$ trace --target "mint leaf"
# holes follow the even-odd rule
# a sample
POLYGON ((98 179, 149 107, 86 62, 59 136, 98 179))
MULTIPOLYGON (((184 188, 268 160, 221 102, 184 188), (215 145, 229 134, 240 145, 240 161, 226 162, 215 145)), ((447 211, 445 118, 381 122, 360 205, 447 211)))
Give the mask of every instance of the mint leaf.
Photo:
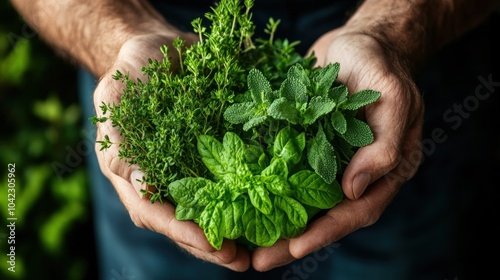
POLYGON ((344 85, 340 85, 329 89, 328 93, 328 97, 338 104, 340 104, 346 101, 348 96, 348 88, 344 85))
POLYGON ((293 79, 299 81, 307 87, 310 87, 310 80, 303 66, 299 64, 295 64, 287 71, 287 76, 289 79, 293 79))

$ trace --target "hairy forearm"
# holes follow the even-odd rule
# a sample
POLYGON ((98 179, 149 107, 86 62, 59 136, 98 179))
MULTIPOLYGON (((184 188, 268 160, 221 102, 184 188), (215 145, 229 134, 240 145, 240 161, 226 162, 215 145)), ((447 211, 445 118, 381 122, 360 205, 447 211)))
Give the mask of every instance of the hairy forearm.
POLYGON ((500 1, 495 0, 375 0, 365 0, 346 24, 346 28, 373 36, 381 41, 390 50, 397 52, 399 56, 407 58, 409 63, 417 68, 444 46, 477 26, 491 14, 498 6, 500 1))
POLYGON ((150 5, 148 1, 134 0, 120 1, 104 0, 11 0, 14 6, 24 18, 38 33, 46 42, 67 58, 88 69, 98 77, 105 73, 111 65, 124 42, 133 37, 150 33, 155 33, 173 36, 178 30, 167 24, 164 20, 150 5))

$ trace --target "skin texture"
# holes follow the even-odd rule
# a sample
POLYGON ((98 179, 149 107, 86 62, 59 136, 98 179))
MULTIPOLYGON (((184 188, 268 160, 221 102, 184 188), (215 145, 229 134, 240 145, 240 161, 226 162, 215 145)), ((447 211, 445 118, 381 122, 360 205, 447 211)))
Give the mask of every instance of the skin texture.
MULTIPOLYGON (((363 2, 345 25, 322 36, 311 47, 318 59, 318 66, 339 61, 341 68, 338 79, 349 87, 350 93, 369 88, 380 91, 382 95, 378 102, 366 107, 359 116, 367 121, 374 133, 374 143, 359 150, 344 173, 342 186, 347 199, 310 225, 304 234, 296 238, 280 241, 271 247, 258 249, 252 253, 226 239, 220 251, 215 251, 206 240, 201 229, 192 222, 175 220, 173 206, 169 204, 153 204, 139 192, 146 187, 136 181, 142 176, 137 166, 130 166, 118 158, 117 144, 102 152, 96 144, 96 152, 102 172, 112 183, 135 225, 167 236, 182 248, 199 258, 238 271, 245 271, 252 265, 256 270, 265 271, 292 261, 330 244, 358 229, 375 223, 406 181, 417 172, 421 157, 420 143, 424 105, 412 77, 425 62, 443 46, 476 26, 497 6, 499 1, 430 0, 399 1, 395 0, 368 0, 363 2)), ((160 16, 146 1, 78 0, 12 0, 13 4, 24 18, 54 50, 74 63, 85 67, 100 79, 94 94, 94 102, 97 114, 101 118, 100 103, 119 103, 123 85, 110 77, 119 70, 133 77, 142 77, 141 68, 149 58, 161 59, 159 47, 179 36, 192 43, 196 38, 193 34, 182 33, 160 16)), ((98 125, 97 140, 102 140, 107 134, 112 142, 119 141, 120 134, 107 122, 98 125)))

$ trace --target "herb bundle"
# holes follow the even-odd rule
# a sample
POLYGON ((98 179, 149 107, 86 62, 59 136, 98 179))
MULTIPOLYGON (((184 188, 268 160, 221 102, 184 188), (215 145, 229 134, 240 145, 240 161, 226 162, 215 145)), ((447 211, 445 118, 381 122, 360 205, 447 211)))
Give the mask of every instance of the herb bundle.
MULTIPOLYGON (((176 219, 193 220, 204 230, 207 239, 214 248, 220 249, 224 238, 241 240, 255 246, 271 246, 280 238, 294 237, 302 232, 312 217, 320 210, 332 208, 343 199, 343 194, 338 181, 357 148, 370 144, 373 140, 373 135, 368 125, 355 117, 358 109, 374 102, 380 97, 380 92, 365 90, 349 94, 346 86, 336 81, 340 66, 337 62, 323 67, 314 67, 315 59, 314 54, 304 58, 293 48, 299 43, 273 37, 280 22, 270 18, 265 31, 270 37, 253 39, 254 25, 251 18, 252 0, 221 0, 205 15, 211 24, 206 28, 201 17, 192 21, 193 31, 199 35, 199 42, 185 48, 183 39, 176 39, 173 44, 180 60, 178 72, 170 71, 171 62, 167 45, 161 48, 165 58, 161 61, 151 61, 142 69, 149 79, 132 81, 128 76, 118 72, 114 77, 127 85, 119 105, 102 104, 103 113, 110 112, 109 119, 122 135, 119 157, 139 166, 145 175, 144 182, 158 190, 149 194, 152 202, 168 200, 176 205, 176 219)), ((112 144, 106 136, 101 147, 106 148, 112 144)), ((106 118, 93 118, 94 122, 105 122, 106 118)))

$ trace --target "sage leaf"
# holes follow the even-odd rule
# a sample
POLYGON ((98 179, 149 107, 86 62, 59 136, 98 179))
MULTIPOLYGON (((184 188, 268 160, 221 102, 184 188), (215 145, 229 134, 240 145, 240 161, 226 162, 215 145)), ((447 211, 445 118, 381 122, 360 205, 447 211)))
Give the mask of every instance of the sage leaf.
POLYGON ((320 126, 316 135, 313 139, 312 137, 310 148, 308 149, 307 158, 309 163, 313 169, 326 183, 330 184, 335 180, 337 172, 337 166, 336 155, 333 147, 326 137, 326 136, 321 126, 320 126))
POLYGON ((367 123, 353 117, 346 117, 346 132, 342 136, 347 142, 353 146, 358 147, 362 147, 370 144, 374 141, 374 137, 373 133, 367 123))

